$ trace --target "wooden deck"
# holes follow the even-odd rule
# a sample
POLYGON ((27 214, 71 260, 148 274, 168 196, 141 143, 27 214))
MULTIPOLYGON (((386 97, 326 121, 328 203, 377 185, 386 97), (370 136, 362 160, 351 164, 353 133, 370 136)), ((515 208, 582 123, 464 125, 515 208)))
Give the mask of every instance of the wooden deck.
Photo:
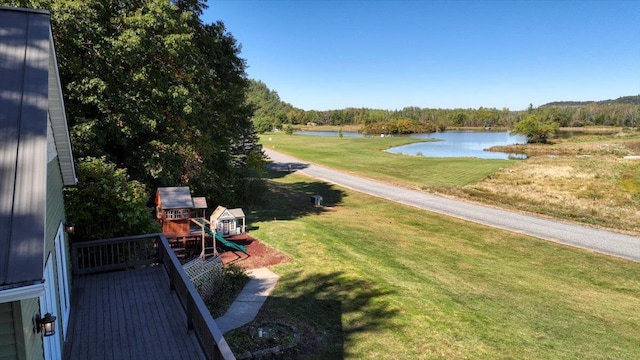
POLYGON ((168 275, 161 266, 150 266, 142 269, 118 271, 74 278, 72 314, 65 346, 65 358, 70 360, 81 359, 205 359, 204 354, 193 331, 187 331, 186 315, 176 294, 170 291, 168 275))

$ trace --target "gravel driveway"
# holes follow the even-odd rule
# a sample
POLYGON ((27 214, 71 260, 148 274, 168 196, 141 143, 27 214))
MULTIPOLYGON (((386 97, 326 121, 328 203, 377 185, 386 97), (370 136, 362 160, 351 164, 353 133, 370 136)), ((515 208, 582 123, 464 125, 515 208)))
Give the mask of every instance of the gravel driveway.
POLYGON ((367 194, 449 216, 455 217, 482 224, 590 250, 631 260, 640 263, 640 238, 609 231, 514 212, 445 198, 350 175, 328 168, 304 162, 300 160, 265 147, 265 152, 273 162, 272 167, 281 169, 301 172, 311 177, 367 194))

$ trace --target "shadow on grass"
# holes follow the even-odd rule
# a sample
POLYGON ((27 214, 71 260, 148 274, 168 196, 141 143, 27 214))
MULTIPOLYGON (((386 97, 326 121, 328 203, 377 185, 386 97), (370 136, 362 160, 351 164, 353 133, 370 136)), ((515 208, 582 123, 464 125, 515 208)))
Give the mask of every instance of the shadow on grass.
POLYGON ((227 339, 232 339, 248 329, 267 323, 279 323, 294 327, 298 333, 298 344, 293 354, 288 354, 286 358, 303 359, 340 359, 359 355, 348 353, 345 349, 352 348, 349 344, 355 334, 371 333, 374 337, 381 329, 390 327, 390 319, 397 315, 398 310, 391 307, 383 298, 392 292, 380 289, 365 280, 353 278, 342 272, 332 272, 325 274, 316 274, 304 276, 281 278, 277 289, 279 294, 292 294, 292 296, 275 296, 269 297, 253 323, 230 333, 227 339))
POLYGON ((264 197, 264 201, 250 212, 249 223, 246 228, 250 231, 257 229, 251 223, 256 222, 274 220, 291 220, 309 215, 330 211, 332 207, 336 206, 341 204, 345 195, 343 191, 339 190, 332 185, 321 181, 306 181, 290 182, 286 183, 271 181, 273 179, 283 178, 291 174, 288 170, 283 171, 267 169, 265 176, 268 186, 268 192, 264 197), (322 201, 321 206, 315 206, 311 196, 318 195, 322 196, 322 201))

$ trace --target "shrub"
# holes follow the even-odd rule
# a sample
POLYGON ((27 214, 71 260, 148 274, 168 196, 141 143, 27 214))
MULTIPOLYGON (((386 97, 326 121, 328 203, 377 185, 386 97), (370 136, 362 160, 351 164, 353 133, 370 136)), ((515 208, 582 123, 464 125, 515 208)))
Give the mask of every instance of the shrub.
POLYGON ((229 307, 246 284, 248 283, 249 279, 243 268, 232 264, 224 267, 221 275, 216 282, 215 287, 214 295, 206 299, 205 302, 211 314, 214 318, 224 315, 229 307))

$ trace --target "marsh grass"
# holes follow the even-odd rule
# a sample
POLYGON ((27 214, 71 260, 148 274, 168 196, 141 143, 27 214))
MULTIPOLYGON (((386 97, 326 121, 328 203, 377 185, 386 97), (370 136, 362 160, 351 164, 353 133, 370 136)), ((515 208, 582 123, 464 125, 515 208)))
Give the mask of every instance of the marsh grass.
POLYGON ((251 213, 253 235, 291 257, 294 261, 274 268, 281 279, 256 321, 279 319, 296 324, 305 334, 297 359, 369 358, 392 359, 447 358, 502 359, 525 358, 636 359, 640 357, 640 326, 637 320, 640 307, 640 265, 635 263, 433 214, 353 192, 293 174, 272 174, 273 201, 251 213), (317 208, 308 203, 308 195, 319 192, 329 198, 328 207, 317 208))
POLYGON ((604 227, 640 234, 640 161, 624 159, 623 155, 640 155, 640 137, 637 131, 619 129, 613 133, 607 133, 605 129, 590 129, 587 135, 555 140, 552 146, 536 145, 520 146, 519 150, 534 157, 526 161, 515 164, 507 169, 503 169, 475 184, 455 189, 448 189, 452 195, 493 203, 500 206, 534 212, 559 218, 573 220, 604 227))
POLYGON ((612 156, 560 156, 556 157, 536 157, 497 172, 479 183, 456 189, 449 189, 457 196, 478 199, 508 208, 525 210, 564 219, 574 220, 599 226, 631 232, 636 234, 640 234, 640 162, 612 156))

